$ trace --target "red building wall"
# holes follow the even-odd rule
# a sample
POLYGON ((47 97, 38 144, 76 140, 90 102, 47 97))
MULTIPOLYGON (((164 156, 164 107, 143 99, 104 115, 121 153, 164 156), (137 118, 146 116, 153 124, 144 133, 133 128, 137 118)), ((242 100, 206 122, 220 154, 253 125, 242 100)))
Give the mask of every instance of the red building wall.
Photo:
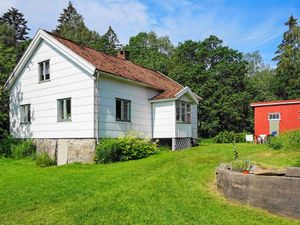
POLYGON ((296 104, 277 105, 259 106, 254 106, 254 121, 255 135, 256 137, 262 134, 270 135, 269 134, 269 125, 268 114, 271 113, 280 113, 279 132, 281 133, 290 130, 296 129, 300 129, 300 103, 296 104))

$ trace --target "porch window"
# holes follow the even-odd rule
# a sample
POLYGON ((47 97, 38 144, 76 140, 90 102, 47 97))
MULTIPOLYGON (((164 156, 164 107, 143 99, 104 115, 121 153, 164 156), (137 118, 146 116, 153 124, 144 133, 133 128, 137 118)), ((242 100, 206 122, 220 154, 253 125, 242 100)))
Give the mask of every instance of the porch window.
POLYGON ((120 99, 117 98, 116 101, 116 119, 117 121, 121 121, 130 122, 131 120, 131 102, 130 100, 120 99))
POLYGON ((280 113, 269 113, 268 115, 268 119, 271 120, 280 120, 280 113))
POLYGON ((24 124, 30 124, 31 120, 30 105, 31 104, 24 104, 26 105, 22 105, 20 106, 21 112, 20 110, 21 114, 21 123, 24 124))
POLYGON ((39 80, 42 81, 46 81, 50 80, 50 61, 48 60, 44 61, 39 63, 39 80))
POLYGON ((64 99, 59 99, 57 100, 58 104, 58 120, 59 122, 66 121, 71 121, 71 98, 66 98, 64 99))
POLYGON ((181 101, 176 101, 176 121, 178 122, 187 123, 191 123, 191 105, 189 103, 181 101))

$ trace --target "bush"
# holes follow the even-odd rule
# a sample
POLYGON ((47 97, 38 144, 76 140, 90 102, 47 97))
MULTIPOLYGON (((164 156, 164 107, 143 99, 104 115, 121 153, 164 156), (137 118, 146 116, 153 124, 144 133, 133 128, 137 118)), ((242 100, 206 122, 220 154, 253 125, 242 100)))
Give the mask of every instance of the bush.
POLYGON ((269 137, 267 141, 267 143, 269 147, 277 150, 281 149, 290 150, 296 150, 300 151, 300 130, 293 130, 295 131, 290 131, 279 135, 274 137, 269 137))
POLYGON ((15 159, 20 159, 26 157, 32 156, 34 155, 36 150, 36 146, 34 144, 31 140, 27 140, 23 141, 20 141, 19 143, 11 145, 11 157, 15 159))
POLYGON ((115 139, 111 138, 102 139, 96 148, 96 153, 94 161, 97 163, 107 163, 119 161, 125 161, 144 158, 156 152, 157 150, 156 145, 149 140, 145 139, 140 139, 135 136, 128 135, 126 136, 115 139))
POLYGON ((41 152, 43 153, 38 153, 35 158, 35 164, 38 166, 42 167, 46 167, 51 166, 57 164, 54 162, 56 161, 52 159, 46 152, 41 152))
POLYGON ((253 166, 254 165, 250 162, 252 161, 245 159, 247 160, 236 160, 231 163, 232 169, 233 171, 237 171, 241 172, 245 170, 246 170, 250 171, 253 166))
POLYGON ((213 139, 215 143, 233 143, 233 142, 237 143, 241 143, 245 142, 245 137, 246 133, 244 132, 240 133, 236 133, 231 131, 223 131, 216 135, 213 139))
POLYGON ((19 144, 21 141, 17 139, 10 135, 5 135, 3 139, 0 140, 0 156, 9 157, 11 157, 12 151, 12 146, 15 145, 19 144))

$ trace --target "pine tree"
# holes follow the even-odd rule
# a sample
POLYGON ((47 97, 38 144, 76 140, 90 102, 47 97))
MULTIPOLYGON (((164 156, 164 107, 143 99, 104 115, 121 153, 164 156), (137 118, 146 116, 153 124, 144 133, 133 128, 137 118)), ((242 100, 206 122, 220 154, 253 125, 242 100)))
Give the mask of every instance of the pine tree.
POLYGON ((76 10, 71 2, 69 2, 68 6, 65 10, 64 8, 63 11, 60 15, 59 19, 58 20, 58 24, 56 28, 53 32, 58 35, 71 40, 80 44, 84 44, 88 45, 91 35, 91 33, 86 26, 85 26, 83 17, 76 10))
POLYGON ((102 37, 103 47, 102 51, 106 53, 107 54, 112 55, 116 55, 116 54, 119 48, 120 50, 121 45, 119 40, 116 34, 112 28, 110 25, 107 31, 102 37))
POLYGON ((289 99, 300 98, 300 29, 298 25, 297 21, 292 15, 285 24, 289 29, 283 34, 283 38, 282 43, 278 46, 278 50, 275 53, 276 55, 273 60, 278 62, 277 67, 275 71, 276 79, 277 94, 279 98, 285 99, 289 99))
POLYGON ((2 23, 6 24, 10 26, 14 29, 13 44, 15 46, 17 46, 18 43, 28 40, 27 34, 30 29, 27 26, 27 22, 25 19, 23 14, 18 11, 18 9, 12 7, 12 8, 7 11, 9 12, 4 13, 2 17, 0 17, 0 23, 2 23))

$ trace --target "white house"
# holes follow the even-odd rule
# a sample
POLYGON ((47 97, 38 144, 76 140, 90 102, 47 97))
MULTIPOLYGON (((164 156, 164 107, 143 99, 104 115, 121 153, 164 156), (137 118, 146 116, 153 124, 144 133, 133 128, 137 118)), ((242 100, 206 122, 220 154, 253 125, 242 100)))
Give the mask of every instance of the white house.
POLYGON ((166 76, 160 73, 137 65, 127 60, 127 53, 123 51, 119 53, 117 57, 110 56, 60 37, 43 30, 39 30, 28 48, 10 76, 5 86, 10 92, 10 133, 17 138, 31 138, 35 140, 39 151, 44 150, 57 157, 58 164, 77 161, 86 162, 91 160, 93 156, 95 145, 102 137, 117 137, 131 130, 137 131, 143 136, 171 143, 173 149, 180 149, 190 146, 192 139, 197 138, 197 105, 200 98, 187 87, 182 86, 166 76))

